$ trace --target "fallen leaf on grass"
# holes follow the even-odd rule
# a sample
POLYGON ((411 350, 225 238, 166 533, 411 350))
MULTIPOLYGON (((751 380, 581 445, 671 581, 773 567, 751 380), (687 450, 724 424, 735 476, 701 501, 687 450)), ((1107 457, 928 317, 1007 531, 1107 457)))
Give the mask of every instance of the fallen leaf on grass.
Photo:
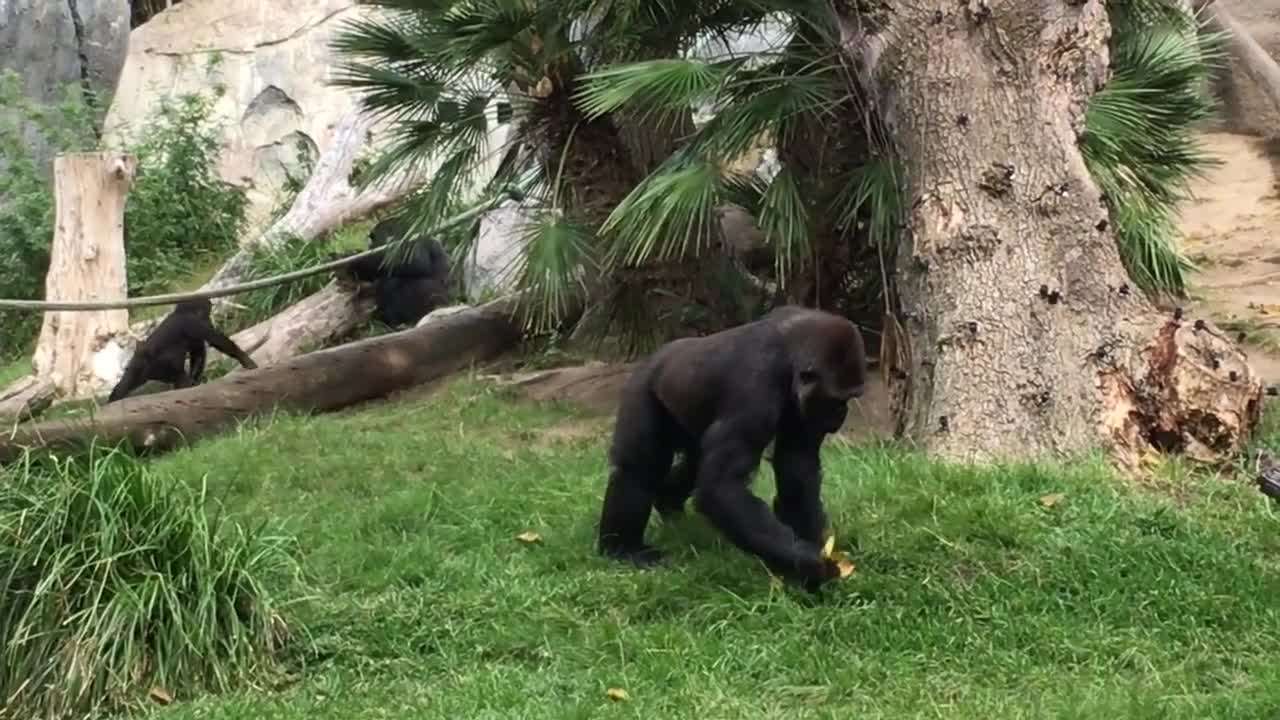
POLYGON ((605 695, 611 700, 616 701, 625 701, 629 699, 628 693, 623 688, 608 688, 605 695))
POLYGON ((540 534, 532 531, 526 531, 516 536, 517 540, 525 544, 533 544, 540 543, 542 539, 540 534))
POLYGON ((1045 508, 1051 508, 1058 504, 1065 499, 1065 495, 1061 493, 1053 493, 1042 496, 1039 501, 1045 508))
POLYGON ((172 703, 173 698, 165 689, 158 687, 152 687, 149 691, 149 695, 152 700, 162 705, 168 705, 172 703))

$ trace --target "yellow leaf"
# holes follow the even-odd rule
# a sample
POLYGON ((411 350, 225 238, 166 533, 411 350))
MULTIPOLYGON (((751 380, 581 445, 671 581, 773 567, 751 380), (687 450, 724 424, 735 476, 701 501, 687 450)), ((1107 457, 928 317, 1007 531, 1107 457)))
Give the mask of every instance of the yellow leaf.
POLYGON ((842 579, 849 577, 855 570, 855 565, 848 558, 846 553, 842 552, 832 552, 827 556, 830 560, 834 561, 839 571, 839 578, 842 579))
POLYGON ((610 688, 605 692, 608 698, 614 701, 625 701, 629 699, 628 693, 623 688, 610 688))
POLYGON ((822 549, 822 557, 831 557, 834 550, 835 538, 833 533, 826 541, 822 549))
POLYGON ((173 698, 165 689, 155 686, 150 689, 149 694, 152 700, 162 705, 167 705, 172 703, 173 698))
POLYGON ((533 544, 540 543, 542 539, 539 533, 531 531, 526 531, 516 536, 516 539, 521 542, 527 544, 533 544))
POLYGON ((1050 508, 1058 504, 1065 499, 1065 495, 1061 493, 1052 493, 1044 495, 1040 498, 1040 502, 1045 508, 1050 508))

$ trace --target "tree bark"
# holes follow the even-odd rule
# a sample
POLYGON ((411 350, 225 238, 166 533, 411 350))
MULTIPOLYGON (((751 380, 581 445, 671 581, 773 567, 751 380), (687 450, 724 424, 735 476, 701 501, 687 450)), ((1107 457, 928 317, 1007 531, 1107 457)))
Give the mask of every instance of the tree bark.
MULTIPOLYGON (((135 157, 113 152, 62 154, 55 159, 54 170, 56 224, 46 282, 45 298, 51 301, 121 300, 128 296, 123 235, 124 206, 136 165, 135 157)), ((95 357, 118 335, 128 332, 128 314, 125 309, 90 312, 46 312, 33 357, 34 374, 53 383, 58 396, 79 397, 94 395, 110 378, 95 373, 95 357)))
POLYGON ((48 380, 29 375, 0 390, 0 423, 22 422, 34 418, 50 406, 55 398, 56 392, 54 384, 48 380))
POLYGON ((259 366, 275 364, 323 346, 327 342, 346 336, 370 315, 373 305, 372 295, 361 295, 334 281, 327 286, 272 317, 235 334, 232 338, 241 348, 245 349, 259 366))
POLYGON ((239 372, 197 387, 128 398, 104 407, 88 420, 63 420, 17 426, 0 444, 0 463, 20 458, 24 449, 82 445, 91 440, 113 444, 125 439, 140 450, 161 451, 220 431, 241 419, 258 413, 331 411, 385 396, 396 390, 421 384, 491 358, 510 348, 520 336, 515 298, 509 297, 469 310, 460 312, 421 327, 304 355, 289 361, 251 371, 239 372))
POLYGON ((1240 350, 1207 321, 1198 331, 1190 319, 1161 315, 1137 290, 1130 290, 1099 193, 1076 145, 1086 100, 1107 81, 1109 24, 1100 0, 975 0, 950 7, 913 0, 874 3, 874 10, 845 9, 838 17, 844 41, 891 132, 908 180, 909 218, 897 256, 901 330, 889 370, 899 432, 944 458, 979 461, 1013 457, 1073 456, 1106 446, 1125 464, 1137 462, 1153 451, 1178 451, 1214 462, 1239 451, 1259 419, 1262 387, 1240 350))

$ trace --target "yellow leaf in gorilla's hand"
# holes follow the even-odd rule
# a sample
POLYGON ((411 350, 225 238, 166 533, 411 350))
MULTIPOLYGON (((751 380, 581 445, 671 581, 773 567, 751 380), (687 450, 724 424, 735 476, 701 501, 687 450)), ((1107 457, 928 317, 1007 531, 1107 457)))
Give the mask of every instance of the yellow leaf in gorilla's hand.
POLYGON ((628 694, 623 688, 610 688, 605 692, 608 698, 615 701, 624 701, 630 699, 628 694))
POLYGON ((822 549, 822 556, 827 558, 831 557, 834 550, 835 538, 833 533, 826 541, 822 549))

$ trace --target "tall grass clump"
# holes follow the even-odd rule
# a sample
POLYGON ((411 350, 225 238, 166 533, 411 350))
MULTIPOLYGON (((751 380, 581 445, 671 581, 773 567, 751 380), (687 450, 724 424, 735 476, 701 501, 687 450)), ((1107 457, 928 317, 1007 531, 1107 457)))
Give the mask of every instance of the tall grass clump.
POLYGON ((0 646, 0 718, 62 718, 127 706, 152 693, 180 697, 203 691, 223 692, 249 681, 254 673, 270 669, 287 636, 279 587, 291 587, 295 566, 290 540, 259 527, 248 528, 228 518, 206 493, 157 475, 135 458, 122 452, 92 452, 78 459, 32 461, 0 472, 0 646))

